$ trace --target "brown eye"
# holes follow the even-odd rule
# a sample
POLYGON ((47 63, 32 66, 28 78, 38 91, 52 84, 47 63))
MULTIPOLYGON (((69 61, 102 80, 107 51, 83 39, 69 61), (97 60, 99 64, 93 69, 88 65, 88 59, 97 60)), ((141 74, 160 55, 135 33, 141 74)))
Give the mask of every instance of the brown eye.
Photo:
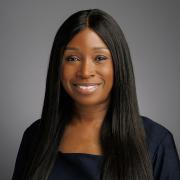
POLYGON ((107 57, 102 55, 100 55, 96 57, 96 61, 102 61, 107 59, 107 57))
POLYGON ((65 60, 69 62, 74 62, 80 59, 76 56, 68 56, 64 58, 66 59, 65 60))

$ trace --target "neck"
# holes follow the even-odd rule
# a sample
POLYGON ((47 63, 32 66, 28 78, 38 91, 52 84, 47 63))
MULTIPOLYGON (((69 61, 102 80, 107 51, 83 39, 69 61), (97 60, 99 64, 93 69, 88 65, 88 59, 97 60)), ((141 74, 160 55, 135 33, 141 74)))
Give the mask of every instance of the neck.
POLYGON ((84 125, 100 127, 103 121, 107 111, 108 107, 107 103, 102 104, 90 106, 86 106, 77 104, 75 104, 74 111, 74 115, 72 123, 75 125, 75 124, 79 124, 79 123, 83 125, 84 123, 84 125))

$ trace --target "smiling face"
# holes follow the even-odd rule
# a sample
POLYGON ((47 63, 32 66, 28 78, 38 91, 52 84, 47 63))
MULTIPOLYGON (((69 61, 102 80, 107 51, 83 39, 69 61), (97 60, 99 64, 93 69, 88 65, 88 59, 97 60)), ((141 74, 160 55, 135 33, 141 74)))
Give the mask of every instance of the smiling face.
POLYGON ((64 52, 63 59, 62 67, 61 82, 65 90, 70 97, 74 100, 75 104, 77 104, 85 106, 89 106, 96 105, 109 102, 110 94, 113 84, 113 64, 111 54, 105 43, 103 41, 92 29, 86 28, 80 32, 76 35, 74 37, 67 45, 64 52))

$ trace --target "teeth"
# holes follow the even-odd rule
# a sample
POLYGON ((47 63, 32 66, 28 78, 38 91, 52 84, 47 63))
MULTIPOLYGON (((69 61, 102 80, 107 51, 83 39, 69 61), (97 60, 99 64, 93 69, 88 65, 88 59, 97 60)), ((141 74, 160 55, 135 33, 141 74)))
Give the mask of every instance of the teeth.
POLYGON ((77 86, 80 88, 86 90, 84 89, 88 89, 88 90, 96 88, 96 85, 84 86, 80 85, 82 86, 77 86))
POLYGON ((99 85, 100 84, 90 83, 92 84, 88 83, 90 84, 74 84, 76 91, 81 94, 87 95, 92 93, 96 91, 99 85))

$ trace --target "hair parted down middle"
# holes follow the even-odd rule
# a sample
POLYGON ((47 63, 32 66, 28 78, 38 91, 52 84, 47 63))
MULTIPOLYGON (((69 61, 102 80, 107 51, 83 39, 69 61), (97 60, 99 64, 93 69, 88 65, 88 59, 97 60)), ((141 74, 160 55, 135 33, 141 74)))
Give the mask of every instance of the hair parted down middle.
POLYGON ((89 28, 98 34, 101 39, 105 42, 111 53, 113 62, 114 74, 114 80, 111 95, 111 99, 107 113, 102 124, 100 140, 103 152, 104 158, 101 177, 102 180, 153 180, 152 171, 152 167, 145 139, 145 134, 141 118, 139 114, 134 75, 132 63, 128 45, 121 29, 114 19, 110 15, 103 11, 98 9, 81 10, 73 14, 62 24, 57 33, 54 40, 50 56, 48 71, 46 82, 46 88, 44 102, 38 133, 38 137, 33 146, 31 156, 27 163, 24 179, 33 180, 47 180, 55 161, 58 150, 58 146, 63 134, 65 127, 71 120, 73 112, 72 101, 63 88, 60 81, 61 77, 61 68, 64 50, 69 41, 78 33, 84 29, 89 28))

